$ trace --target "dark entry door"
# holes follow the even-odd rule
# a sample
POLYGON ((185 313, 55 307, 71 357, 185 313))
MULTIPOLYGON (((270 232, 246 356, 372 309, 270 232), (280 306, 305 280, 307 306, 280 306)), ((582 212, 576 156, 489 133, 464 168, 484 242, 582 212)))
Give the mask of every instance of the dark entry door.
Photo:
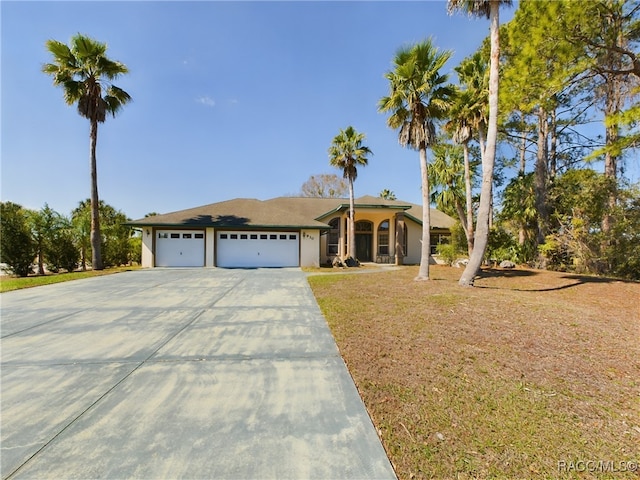
POLYGON ((358 261, 364 262, 368 262, 372 261, 373 227, 373 223, 366 220, 356 221, 355 224, 356 256, 358 261))
POLYGON ((364 262, 368 262, 372 261, 372 235, 370 234, 356 233, 356 256, 358 261, 364 262))

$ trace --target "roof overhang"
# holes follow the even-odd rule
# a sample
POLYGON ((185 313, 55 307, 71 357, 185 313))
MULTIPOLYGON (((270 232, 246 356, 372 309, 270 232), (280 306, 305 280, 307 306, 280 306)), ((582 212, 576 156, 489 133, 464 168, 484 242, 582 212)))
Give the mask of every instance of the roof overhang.
MULTIPOLYGON (((410 205, 400 205, 378 204, 362 204, 354 203, 354 209, 361 210, 400 210, 404 211, 408 210, 413 207, 410 205)), ((342 203, 335 208, 315 218, 315 220, 320 221, 320 219, 326 218, 327 216, 350 209, 350 204, 346 203, 342 203)))

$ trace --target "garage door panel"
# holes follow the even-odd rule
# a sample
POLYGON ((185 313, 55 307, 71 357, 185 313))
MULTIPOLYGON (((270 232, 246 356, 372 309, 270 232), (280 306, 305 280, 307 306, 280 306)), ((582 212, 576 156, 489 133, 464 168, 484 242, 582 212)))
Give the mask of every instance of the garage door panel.
POLYGON ((159 267, 200 267, 204 266, 205 245, 204 240, 204 232, 195 230, 194 231, 176 230, 161 230, 157 232, 156 243, 156 258, 155 265, 159 267))
POLYGON ((262 267, 290 267, 299 266, 299 232, 260 232, 219 232, 217 236, 217 260, 216 265, 222 267, 239 267, 243 268, 262 267))

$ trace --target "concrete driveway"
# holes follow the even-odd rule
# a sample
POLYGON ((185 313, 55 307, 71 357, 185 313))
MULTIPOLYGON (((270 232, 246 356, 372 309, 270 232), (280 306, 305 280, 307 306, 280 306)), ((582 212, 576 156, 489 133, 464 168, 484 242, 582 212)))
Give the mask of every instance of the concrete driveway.
POLYGON ((223 269, 147 269, 1 294, 1 478, 78 479, 106 478, 327 479, 369 478, 392 479, 396 477, 302 272, 298 269, 227 270, 223 269))

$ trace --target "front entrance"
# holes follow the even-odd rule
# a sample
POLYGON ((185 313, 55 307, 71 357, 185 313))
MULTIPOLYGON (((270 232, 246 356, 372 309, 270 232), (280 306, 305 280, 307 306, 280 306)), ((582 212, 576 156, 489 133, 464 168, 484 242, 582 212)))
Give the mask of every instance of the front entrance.
POLYGON ((356 246, 356 256, 358 261, 363 262, 371 262, 373 258, 372 254, 373 234, 373 223, 365 220, 356 222, 355 226, 356 236, 355 234, 356 246))

